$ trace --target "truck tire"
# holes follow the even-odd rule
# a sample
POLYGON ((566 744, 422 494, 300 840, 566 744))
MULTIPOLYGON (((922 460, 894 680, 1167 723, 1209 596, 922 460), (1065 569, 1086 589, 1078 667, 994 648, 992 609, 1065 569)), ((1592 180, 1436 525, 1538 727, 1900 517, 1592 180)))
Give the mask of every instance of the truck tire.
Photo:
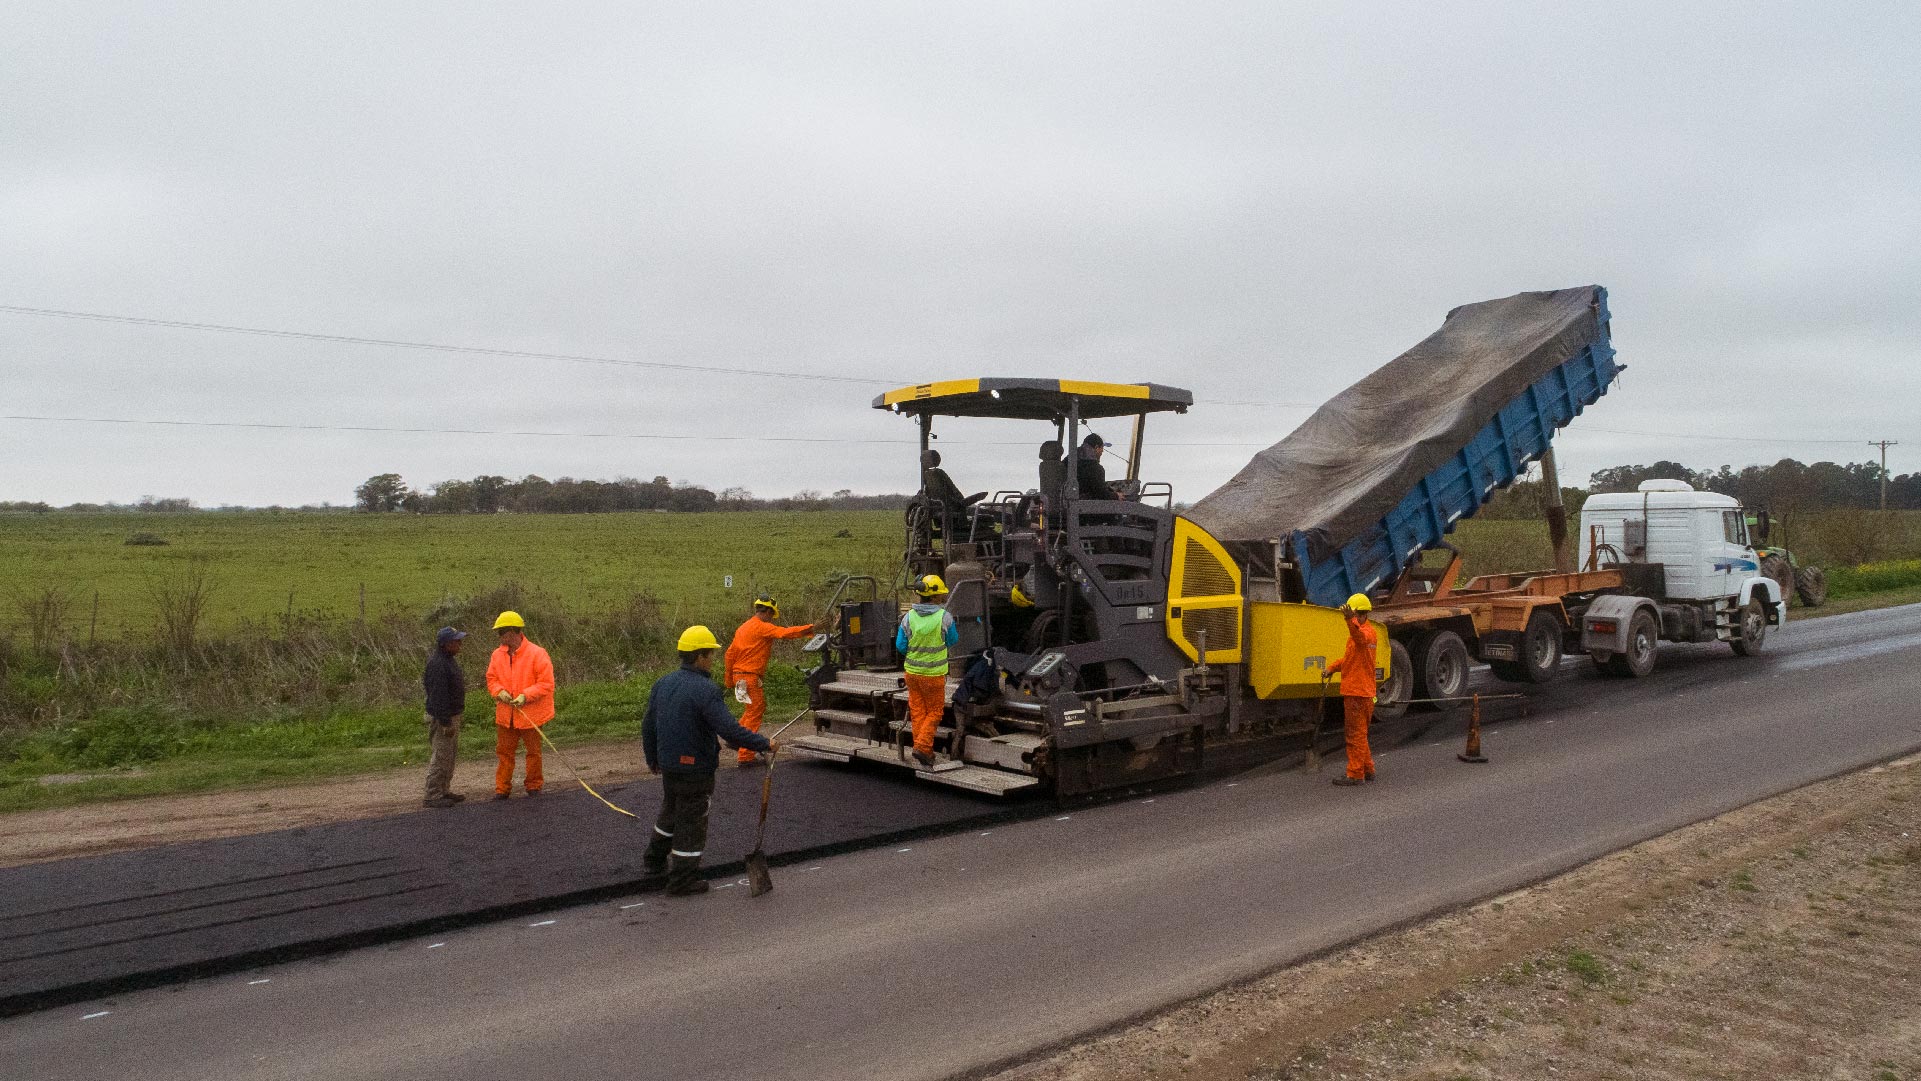
POLYGON ((1659 624, 1653 614, 1643 608, 1635 612, 1629 623, 1626 651, 1608 654, 1602 665, 1608 674, 1626 678, 1643 678, 1653 671, 1659 642, 1659 624))
POLYGON ((1762 576, 1772 579, 1779 588, 1779 596, 1785 599, 1794 591, 1795 579, 1794 569, 1788 559, 1780 554, 1770 553, 1761 557, 1759 564, 1759 572, 1762 576))
POLYGON ((1379 719, 1390 720, 1402 717, 1407 712, 1415 677, 1407 647, 1401 641, 1390 641, 1390 671, 1388 679, 1378 686, 1374 716, 1379 719))
POLYGON ((1761 652, 1764 647, 1767 629, 1766 612, 1761 601, 1757 598, 1749 601, 1740 611, 1736 634, 1730 643, 1735 653, 1741 656, 1754 656, 1761 652))
MULTIPOLYGON (((1461 637, 1453 631, 1441 630, 1428 632, 1417 637, 1410 650, 1415 676, 1414 697, 1421 699, 1461 698, 1468 684, 1470 664, 1469 653, 1461 637)), ((1426 703, 1427 708, 1440 708, 1432 703, 1426 703)))
POLYGON ((1817 607, 1825 603, 1828 591, 1827 580, 1824 572, 1820 567, 1800 567, 1794 574, 1794 592, 1804 606, 1817 607))
POLYGON ((1539 684, 1547 682, 1558 674, 1562 653, 1563 627, 1560 619, 1550 609, 1540 608, 1531 615, 1519 644, 1520 658, 1512 665, 1519 678, 1510 681, 1539 684))

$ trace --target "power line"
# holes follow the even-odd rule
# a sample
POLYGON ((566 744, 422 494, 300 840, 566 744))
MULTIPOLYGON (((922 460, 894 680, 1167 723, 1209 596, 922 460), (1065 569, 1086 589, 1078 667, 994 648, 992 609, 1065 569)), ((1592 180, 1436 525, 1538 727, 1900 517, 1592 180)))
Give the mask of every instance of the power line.
POLYGON ((677 371, 890 386, 893 381, 813 372, 796 372, 642 360, 625 358, 386 339, 317 332, 241 326, 0 304, 0 312, 89 321, 254 336, 525 359, 677 371))
MULTIPOLYGON (((0 416, 1 421, 291 431, 487 436, 494 437, 617 439, 692 442, 762 442, 847 445, 856 444, 915 446, 918 440, 863 437, 829 437, 609 432, 589 432, 326 424, 281 422, 256 422, 14 414, 0 416)), ((939 442, 950 445, 1029 447, 1035 445, 1032 440, 982 440, 944 439, 939 442)), ((1154 445, 1168 447, 1266 447, 1269 443, 1160 441, 1154 445)))

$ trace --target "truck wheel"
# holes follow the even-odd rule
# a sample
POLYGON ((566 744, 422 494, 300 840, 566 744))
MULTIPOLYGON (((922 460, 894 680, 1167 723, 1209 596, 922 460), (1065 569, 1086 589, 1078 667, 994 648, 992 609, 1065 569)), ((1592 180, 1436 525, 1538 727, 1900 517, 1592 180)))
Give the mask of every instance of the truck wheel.
POLYGON ((1554 678, 1560 666, 1563 629, 1560 619, 1551 611, 1544 608, 1535 611, 1530 617, 1520 643, 1520 658, 1514 665, 1522 681, 1539 684, 1554 678))
POLYGON ((1634 678, 1645 677, 1653 671, 1659 642, 1659 626, 1654 616, 1644 608, 1636 611, 1629 624, 1626 651, 1609 654, 1604 667, 1609 674, 1621 677, 1634 678))
POLYGON ((1805 607, 1817 607, 1825 603, 1828 591, 1827 580, 1824 571, 1818 567, 1802 567, 1794 573, 1794 592, 1805 607))
POLYGON ((1785 599, 1793 592, 1795 581, 1794 569, 1787 558, 1778 554, 1770 553, 1762 557, 1759 563, 1759 574, 1775 581, 1779 589, 1779 596, 1785 599))
POLYGON ((1415 676, 1407 647, 1399 641, 1390 641, 1390 671, 1388 679, 1379 685, 1374 712, 1376 718, 1390 720, 1402 717, 1407 711, 1415 676))
MULTIPOLYGON (((1416 639, 1410 652, 1415 661, 1415 697, 1426 699, 1444 699, 1461 697, 1468 683, 1470 663, 1468 651, 1462 639, 1455 632, 1443 630, 1425 634, 1416 639)), ((1439 708, 1430 702, 1429 708, 1439 708)))
POLYGON ((1767 630, 1766 613, 1761 601, 1755 598, 1741 609, 1736 637, 1730 643, 1736 654, 1743 656, 1754 656, 1763 650, 1767 630))

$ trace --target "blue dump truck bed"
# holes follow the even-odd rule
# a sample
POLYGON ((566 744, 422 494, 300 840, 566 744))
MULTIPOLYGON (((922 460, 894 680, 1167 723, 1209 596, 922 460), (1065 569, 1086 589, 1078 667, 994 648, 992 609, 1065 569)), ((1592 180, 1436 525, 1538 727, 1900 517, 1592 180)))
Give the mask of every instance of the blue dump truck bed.
POLYGON ((1613 359, 1605 288, 1585 286, 1485 301, 1452 310, 1440 330, 1325 404, 1286 439, 1262 452, 1228 483, 1190 507, 1188 516, 1254 567, 1272 566, 1276 546, 1300 571, 1306 601, 1335 607, 1353 593, 1386 587, 1423 550, 1440 546, 1459 521, 1475 514, 1495 492, 1511 483, 1546 452, 1554 434, 1605 393, 1622 367, 1613 359))

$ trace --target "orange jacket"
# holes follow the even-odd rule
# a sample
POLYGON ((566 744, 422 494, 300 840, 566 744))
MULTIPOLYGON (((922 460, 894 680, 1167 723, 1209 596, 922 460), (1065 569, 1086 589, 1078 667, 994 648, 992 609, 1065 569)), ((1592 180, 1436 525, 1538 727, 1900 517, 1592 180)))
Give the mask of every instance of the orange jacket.
POLYGON ((1362 618, 1351 618, 1347 620, 1349 638, 1343 658, 1328 667, 1328 674, 1340 674, 1340 688, 1342 696, 1374 698, 1378 693, 1375 664, 1377 641, 1377 633, 1371 623, 1362 618))
POLYGON ((551 659, 543 648, 525 640, 511 656, 504 644, 493 651, 486 673, 486 686, 491 697, 504 691, 512 695, 525 694, 527 703, 517 708, 496 701, 496 725, 520 728, 537 728, 553 718, 555 681, 551 659))
POLYGON ((724 663, 724 682, 730 686, 743 676, 763 677, 770 658, 773 642, 778 639, 790 639, 808 636, 813 630, 812 624, 789 627, 781 627, 770 621, 752 617, 738 628, 725 654, 724 663))

